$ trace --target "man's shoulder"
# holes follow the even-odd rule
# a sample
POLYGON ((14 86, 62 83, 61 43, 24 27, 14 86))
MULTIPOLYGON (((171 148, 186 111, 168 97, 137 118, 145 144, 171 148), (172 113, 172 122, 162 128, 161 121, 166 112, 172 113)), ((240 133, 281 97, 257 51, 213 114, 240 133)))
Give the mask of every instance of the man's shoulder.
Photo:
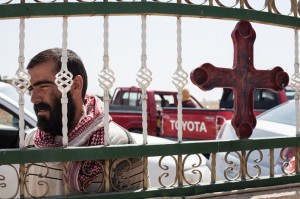
POLYGON ((27 130, 26 133, 25 142, 25 146, 28 147, 34 146, 34 136, 37 130, 37 128, 32 128, 34 129, 27 130))
POLYGON ((112 121, 109 126, 109 133, 110 141, 111 145, 124 144, 131 144, 135 143, 135 141, 133 137, 131 135, 129 131, 112 121))

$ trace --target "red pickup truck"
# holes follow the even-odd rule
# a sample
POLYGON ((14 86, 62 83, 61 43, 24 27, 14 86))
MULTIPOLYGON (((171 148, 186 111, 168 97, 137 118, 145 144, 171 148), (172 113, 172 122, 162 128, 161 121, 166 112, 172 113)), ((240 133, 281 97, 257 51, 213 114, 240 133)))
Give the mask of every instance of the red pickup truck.
MULTIPOLYGON (((223 95, 220 102, 220 109, 212 109, 204 108, 192 95, 191 97, 195 104, 197 104, 197 108, 182 108, 183 120, 183 139, 212 140, 216 138, 217 132, 220 127, 227 119, 231 119, 233 112, 232 105, 233 107, 233 96, 231 90, 224 89, 223 95)), ((177 115, 177 92, 173 91, 169 91, 147 90, 147 114, 148 134, 151 135, 165 137, 177 137, 178 128, 177 115)), ((142 132, 142 112, 141 89, 136 87, 125 87, 123 88, 118 88, 115 90, 110 103, 110 115, 115 122, 132 132, 142 132)), ((264 111, 288 100, 285 90, 277 93, 262 89, 255 91, 254 107, 259 108, 254 111, 256 115, 264 111)))

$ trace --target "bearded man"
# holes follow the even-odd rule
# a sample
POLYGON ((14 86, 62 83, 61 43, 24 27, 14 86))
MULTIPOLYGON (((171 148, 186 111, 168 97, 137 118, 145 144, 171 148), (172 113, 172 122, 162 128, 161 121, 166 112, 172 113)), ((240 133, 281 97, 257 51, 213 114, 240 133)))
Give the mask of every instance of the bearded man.
MULTIPOLYGON (((34 105, 34 109, 38 119, 36 131, 28 134, 25 141, 26 145, 38 148, 49 148, 62 147, 62 118, 61 93, 55 83, 55 76, 61 69, 62 48, 53 48, 41 52, 32 58, 27 67, 30 77, 31 75, 29 91, 31 94, 31 100, 34 105)), ((73 83, 70 90, 67 95, 68 99, 68 146, 92 146, 104 144, 104 136, 103 115, 104 117, 103 103, 97 96, 86 94, 88 80, 85 68, 79 56, 69 49, 67 52, 68 59, 67 66, 69 71, 73 76, 73 83)), ((26 186, 27 195, 35 197, 40 197, 58 195, 64 195, 62 180, 62 171, 63 165, 59 162, 49 162, 37 164, 27 164, 28 170, 26 174, 26 186)), ((93 191, 97 190, 104 191, 103 168, 102 170, 103 160, 96 160, 94 161, 72 162, 68 163, 68 186, 71 194, 76 193, 93 191)), ((112 191, 122 189, 126 186, 129 190, 142 188, 143 182, 143 170, 141 158, 125 159, 111 160, 111 165, 115 165, 111 181, 110 190, 112 191), (120 183, 123 174, 130 179, 129 184, 120 183)), ((135 143, 129 132, 112 121, 110 121, 110 141, 112 145, 121 144, 128 144, 135 143)))

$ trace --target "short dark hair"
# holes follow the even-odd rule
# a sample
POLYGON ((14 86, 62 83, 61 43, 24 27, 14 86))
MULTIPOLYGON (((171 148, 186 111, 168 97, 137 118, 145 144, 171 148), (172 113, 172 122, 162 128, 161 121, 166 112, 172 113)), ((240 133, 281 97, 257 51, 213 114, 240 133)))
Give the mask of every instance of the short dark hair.
MULTIPOLYGON (((79 75, 83 78, 82 99, 84 100, 88 84, 88 80, 86 71, 81 59, 76 53, 71 50, 67 49, 67 55, 68 59, 67 66, 68 70, 73 74, 73 78, 79 75)), ((34 56, 30 61, 26 69, 30 69, 43 62, 49 61, 53 61, 56 65, 56 71, 54 71, 54 73, 58 73, 61 69, 61 65, 62 49, 60 48, 51 48, 53 49, 48 49, 41 52, 34 56)))

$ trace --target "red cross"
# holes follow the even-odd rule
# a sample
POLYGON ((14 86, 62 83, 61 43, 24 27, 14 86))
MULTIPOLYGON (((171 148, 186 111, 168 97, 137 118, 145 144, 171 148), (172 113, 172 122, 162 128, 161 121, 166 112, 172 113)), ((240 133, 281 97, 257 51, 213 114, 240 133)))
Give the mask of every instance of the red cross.
POLYGON ((238 22, 231 35, 234 46, 234 61, 232 69, 224 68, 218 68, 209 63, 206 63, 195 69, 191 73, 191 79, 193 83, 203 90, 210 90, 217 87, 225 87, 233 89, 234 95, 234 112, 232 120, 232 124, 238 137, 242 139, 250 137, 256 125, 256 119, 253 112, 253 93, 255 89, 260 88, 270 89, 274 91, 279 91, 289 84, 289 76, 281 67, 276 67, 271 70, 256 70, 253 65, 253 46, 256 34, 250 23, 242 20, 243 21, 238 22))

